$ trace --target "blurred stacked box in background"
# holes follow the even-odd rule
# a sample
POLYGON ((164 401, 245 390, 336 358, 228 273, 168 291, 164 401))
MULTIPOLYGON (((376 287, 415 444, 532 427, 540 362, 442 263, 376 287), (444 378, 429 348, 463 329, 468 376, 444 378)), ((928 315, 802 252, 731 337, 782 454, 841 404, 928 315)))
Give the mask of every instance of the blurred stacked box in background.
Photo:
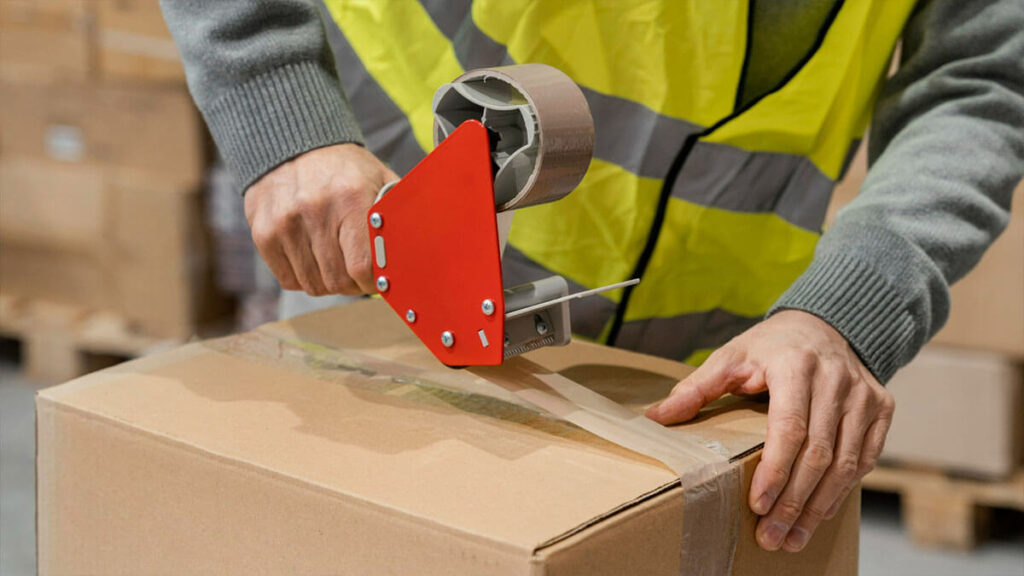
POLYGON ((272 273, 259 255, 252 240, 240 198, 241 190, 236 181, 221 163, 216 163, 209 173, 207 204, 207 217, 214 240, 214 257, 217 287, 225 293, 233 295, 237 300, 237 309, 234 329, 240 331, 249 331, 260 325, 277 319, 280 288, 272 273))
MULTIPOLYGON (((970 274, 953 285, 950 319, 916 359, 897 373, 888 386, 896 401, 896 412, 882 458, 885 467, 865 478, 865 487, 901 494, 903 518, 912 538, 920 544, 967 549, 984 537, 992 507, 1024 510, 1024 208, 1024 181, 1014 191, 1011 223, 970 274)), ((866 174, 866 154, 863 147, 834 196, 828 219, 855 197, 866 174)))
POLYGON ((182 67, 155 0, 3 0, 0 4, 0 220, 0 332, 22 340, 27 373, 42 380, 64 380, 87 368, 76 360, 82 351, 131 356, 161 342, 181 342, 230 311, 229 302, 214 284, 211 235, 204 219, 204 187, 213 147, 187 91, 182 67))

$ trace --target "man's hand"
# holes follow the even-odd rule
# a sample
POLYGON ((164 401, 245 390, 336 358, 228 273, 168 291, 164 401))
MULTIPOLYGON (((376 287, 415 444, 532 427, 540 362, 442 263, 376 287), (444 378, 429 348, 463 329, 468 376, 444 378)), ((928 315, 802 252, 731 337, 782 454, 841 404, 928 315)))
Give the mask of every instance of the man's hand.
POLYGON ((341 144, 309 151, 279 166, 265 175, 248 189, 245 196, 245 213, 257 248, 283 288, 289 290, 301 289, 313 296, 335 293, 350 294, 371 293, 374 289, 366 223, 367 212, 384 183, 399 179, 397 175, 364 148, 355 144, 341 144))
POLYGON ((726 393, 753 394, 768 390, 770 395, 767 436, 762 458, 754 472, 749 499, 751 509, 761 516, 755 535, 760 546, 768 551, 782 548, 793 553, 803 548, 821 521, 832 517, 857 482, 876 465, 893 415, 894 399, 866 368, 843 337, 827 323, 805 311, 787 310, 776 314, 742 334, 712 354, 703 365, 675 387, 667 399, 649 409, 647 416, 665 425, 691 420, 703 406, 726 393))

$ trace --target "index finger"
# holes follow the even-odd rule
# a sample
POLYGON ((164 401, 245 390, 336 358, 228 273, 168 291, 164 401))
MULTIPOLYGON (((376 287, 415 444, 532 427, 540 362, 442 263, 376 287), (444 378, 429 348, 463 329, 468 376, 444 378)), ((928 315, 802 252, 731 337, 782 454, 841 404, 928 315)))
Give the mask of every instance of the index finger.
POLYGON ((675 386, 667 398, 647 411, 647 416, 653 420, 665 425, 683 422, 691 419, 707 404, 742 384, 750 377, 746 373, 741 374, 728 354, 713 354, 707 361, 675 386))
POLYGON ((751 509, 761 516, 769 511, 788 481, 795 460, 806 438, 809 417, 810 389, 799 381, 794 373, 784 382, 768 382, 771 393, 768 412, 768 425, 764 451, 760 462, 755 470, 751 485, 750 500, 751 509))

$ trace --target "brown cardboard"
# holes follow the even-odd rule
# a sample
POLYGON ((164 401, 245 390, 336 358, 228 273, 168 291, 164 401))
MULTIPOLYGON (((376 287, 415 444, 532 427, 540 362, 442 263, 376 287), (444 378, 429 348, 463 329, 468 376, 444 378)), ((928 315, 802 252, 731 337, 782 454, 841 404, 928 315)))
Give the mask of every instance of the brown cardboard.
MULTIPOLYGON (((41 392, 37 400, 39 573, 98 572, 109 574, 213 573, 276 574, 678 574, 680 532, 685 511, 677 476, 664 466, 523 405, 514 395, 499 398, 474 393, 471 373, 441 367, 379 299, 323 311, 225 339, 195 344, 99 372, 41 392)), ((531 356, 533 360, 620 398, 637 410, 665 394, 688 369, 679 364, 579 342, 531 356)), ((742 510, 733 574, 856 574, 858 505, 854 497, 801 554, 765 553, 757 549, 745 496, 736 498, 742 510)), ((710 442, 720 441, 748 482, 765 431, 764 405, 730 397, 681 430, 710 442)))
POLYGON ((1017 469, 1024 443, 1024 417, 1024 364, 1001 355, 932 345, 928 347, 909 365, 897 373, 888 386, 896 401, 897 408, 882 457, 888 461, 903 464, 931 466, 975 476, 1006 478, 1017 469))
POLYGON ((19 242, 78 251, 91 247, 95 249, 103 244, 107 221, 106 214, 105 178, 102 169, 92 166, 2 158, 0 162, 0 240, 19 242))
MULTIPOLYGON (((1013 209, 1009 226, 987 251, 978 265, 965 277, 951 287, 951 314, 945 325, 934 337, 932 342, 945 345, 1001 353, 1024 360, 1024 208, 1024 180, 1015 189, 1012 202, 1013 209)), ((832 222, 837 211, 855 197, 867 171, 866 146, 862 146, 843 181, 837 185, 826 222, 832 222)))
POLYGON ((151 0, 103 0, 97 4, 97 64, 100 76, 105 79, 126 79, 140 81, 185 84, 184 69, 179 57, 177 49, 163 19, 158 3, 151 0))
POLYGON ((7 80, 20 79, 45 80, 85 80, 93 67, 92 28, 92 16, 89 2, 81 0, 3 0, 0 4, 0 77, 7 80))
POLYGON ((0 99, 4 104, 0 109, 0 156, 55 160, 69 163, 98 165, 127 174, 141 173, 141 179, 159 182, 162 186, 194 189, 201 181, 205 158, 205 138, 199 116, 185 88, 74 83, 53 84, 24 82, 18 83, 0 82, 0 99))
POLYGON ((200 196, 186 190, 165 187, 93 165, 7 157, 0 161, 0 291, 10 295, 54 301, 89 309, 118 312, 141 332, 152 336, 186 338, 194 334, 199 323, 217 312, 205 307, 215 303, 200 212, 200 196))
POLYGON ((988 250, 976 268, 951 288, 952 307, 949 319, 932 341, 939 344, 999 352, 1024 361, 1024 180, 1015 189, 1012 204, 1013 208, 1009 226, 988 250))

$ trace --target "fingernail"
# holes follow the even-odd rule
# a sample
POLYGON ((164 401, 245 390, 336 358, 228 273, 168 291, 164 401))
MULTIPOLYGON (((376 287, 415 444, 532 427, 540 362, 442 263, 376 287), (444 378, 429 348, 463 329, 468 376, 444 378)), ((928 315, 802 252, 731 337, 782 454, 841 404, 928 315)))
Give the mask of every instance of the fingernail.
POLYGON ((773 504, 774 498, 766 491, 757 500, 752 510, 758 515, 763 515, 767 514, 773 504))
POLYGON ((841 501, 837 500, 837 501, 833 503, 826 513, 825 516, 826 519, 830 519, 834 517, 837 513, 840 505, 841 505, 841 501))
POLYGON ((661 404, 662 406, 663 401, 655 404, 651 406, 646 410, 645 415, 649 418, 655 418, 659 415, 661 404))
POLYGON ((761 536, 760 540, 763 548, 774 550, 779 548, 789 529, 788 525, 778 522, 769 522, 765 529, 761 532, 761 536))
POLYGON ((786 539, 787 545, 795 551, 799 551, 803 549, 810 537, 810 533, 805 529, 797 527, 792 529, 786 539))

